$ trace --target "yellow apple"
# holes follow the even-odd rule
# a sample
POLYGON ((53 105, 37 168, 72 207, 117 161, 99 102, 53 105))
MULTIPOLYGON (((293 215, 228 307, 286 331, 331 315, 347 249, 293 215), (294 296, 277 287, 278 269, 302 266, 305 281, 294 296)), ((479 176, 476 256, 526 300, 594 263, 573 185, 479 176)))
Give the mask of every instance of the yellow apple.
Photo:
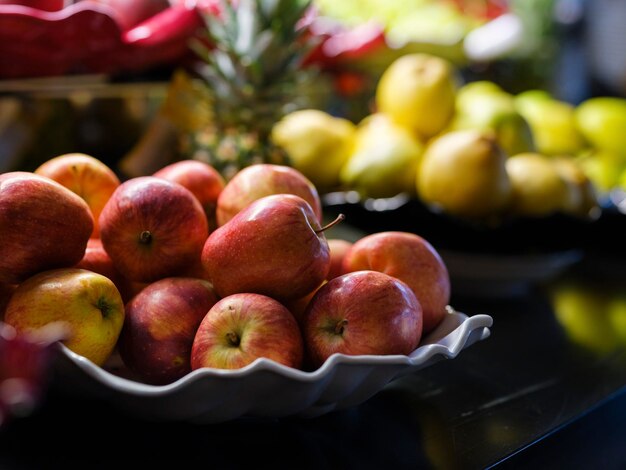
POLYGON ((118 176, 103 162, 89 155, 78 153, 70 153, 55 157, 45 162, 36 169, 34 173, 53 179, 85 200, 91 211, 94 219, 94 225, 92 237, 99 238, 99 228, 98 219, 103 207, 120 183, 118 176))
POLYGON ((39 273, 22 282, 13 293, 6 308, 4 321, 20 332, 33 331, 52 323, 59 323, 67 326, 69 337, 62 342, 72 351, 87 358, 97 365, 103 365, 115 348, 125 317, 124 303, 119 292, 113 281, 102 275, 88 270, 76 268, 60 268, 39 273))

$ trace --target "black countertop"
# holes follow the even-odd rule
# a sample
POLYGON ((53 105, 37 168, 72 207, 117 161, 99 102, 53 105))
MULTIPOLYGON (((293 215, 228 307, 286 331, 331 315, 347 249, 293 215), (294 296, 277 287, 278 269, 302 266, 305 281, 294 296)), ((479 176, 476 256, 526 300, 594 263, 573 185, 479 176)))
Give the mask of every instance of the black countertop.
POLYGON ((463 350, 456 358, 439 362, 394 381, 361 405, 314 418, 242 419, 209 425, 145 420, 113 407, 107 401, 67 396, 53 385, 39 407, 31 415, 12 421, 0 431, 0 469, 54 468, 105 468, 132 461, 142 467, 269 468, 353 469, 377 468, 484 468, 495 466, 518 468, 626 468, 626 318, 626 292, 621 261, 614 259, 614 270, 597 269, 607 258, 591 254, 556 278, 532 286, 517 295, 487 297, 453 293, 452 306, 468 315, 486 313, 494 319, 490 337, 463 350))

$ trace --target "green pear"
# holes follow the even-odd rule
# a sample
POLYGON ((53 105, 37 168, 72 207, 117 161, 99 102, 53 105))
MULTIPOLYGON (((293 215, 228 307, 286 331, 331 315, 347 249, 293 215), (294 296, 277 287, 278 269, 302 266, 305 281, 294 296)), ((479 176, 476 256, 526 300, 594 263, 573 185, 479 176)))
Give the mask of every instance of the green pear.
POLYGON ((575 120, 578 129, 591 144, 595 148, 605 151, 612 152, 622 155, 626 158, 626 98, 618 97, 592 97, 579 104, 575 110, 575 120))
POLYGON ((585 149, 587 145, 583 136, 579 131, 576 123, 575 108, 572 104, 552 97, 548 92, 541 90, 529 90, 519 94, 514 97, 515 106, 518 111, 526 120, 529 124, 534 138, 537 152, 546 155, 575 155, 585 149))
POLYGON ((469 218, 483 218, 502 213, 507 208, 511 194, 511 184, 505 168, 506 154, 499 145, 493 132, 476 130, 459 130, 445 133, 431 140, 425 150, 417 173, 416 184, 418 196, 428 205, 457 216, 469 218))
POLYGON ((519 114, 514 105, 513 96, 505 91, 496 84, 486 80, 466 83, 457 91, 455 113, 448 130, 475 129, 483 130, 490 129, 495 132, 498 142, 508 155, 531 151, 535 148, 530 127, 524 118, 519 114))
POLYGON ((621 182, 620 177, 626 170, 626 158, 614 152, 606 150, 593 150, 582 155, 579 160, 584 171, 593 182, 597 189, 602 193, 606 193, 619 186, 621 182))
POLYGON ((414 182, 418 164, 423 152, 423 145, 410 130, 398 125, 389 116, 379 113, 367 117, 358 127, 355 135, 353 149, 346 162, 340 171, 340 181, 345 188, 355 190, 364 197, 379 198, 392 197, 402 193, 414 194, 415 190, 414 182))

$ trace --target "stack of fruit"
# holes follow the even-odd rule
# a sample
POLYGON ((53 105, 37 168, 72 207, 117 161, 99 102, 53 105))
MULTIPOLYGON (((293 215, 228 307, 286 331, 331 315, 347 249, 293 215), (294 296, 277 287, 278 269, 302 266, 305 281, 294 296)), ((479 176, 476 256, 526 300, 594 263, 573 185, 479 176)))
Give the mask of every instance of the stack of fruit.
POLYGON ((449 310, 450 282, 447 269, 437 251, 426 239, 411 233, 381 232, 352 241, 326 239, 325 232, 342 217, 322 227, 322 205, 316 186, 294 167, 260 163, 246 167, 227 181, 209 164, 187 159, 161 168, 156 173, 120 181, 107 165, 86 154, 64 154, 47 161, 33 172, 18 171, 0 174, 0 265, 1 319, 19 332, 37 331, 50 324, 67 326, 66 347, 102 367, 116 353, 136 380, 157 384, 169 383, 200 367, 240 369, 261 356, 303 371, 316 369, 333 353, 387 355, 412 353, 426 334, 437 328, 449 310))
POLYGON ((489 81, 463 83, 457 70, 445 59, 427 54, 405 54, 386 69, 378 83, 374 99, 374 112, 357 125, 319 110, 303 110, 292 112, 274 125, 272 139, 287 151, 293 166, 300 170, 325 192, 356 191, 363 198, 389 198, 401 194, 418 199, 431 209, 451 216, 482 223, 518 218, 540 218, 560 214, 586 219, 597 213, 600 197, 624 180, 626 161, 626 141, 620 129, 626 129, 626 100, 612 97, 591 98, 576 107, 552 97, 546 92, 533 90, 514 95, 489 81))

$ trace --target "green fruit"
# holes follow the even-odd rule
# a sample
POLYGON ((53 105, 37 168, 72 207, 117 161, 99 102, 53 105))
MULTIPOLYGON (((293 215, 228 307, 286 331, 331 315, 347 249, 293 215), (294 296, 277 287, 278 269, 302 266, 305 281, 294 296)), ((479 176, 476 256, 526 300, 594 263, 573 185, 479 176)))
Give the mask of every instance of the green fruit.
POLYGON ((575 155, 582 151, 587 145, 577 126, 574 106, 566 102, 552 98, 547 92, 540 90, 530 90, 519 94, 514 99, 516 108, 529 124, 534 137, 535 144, 538 152, 545 155, 575 155))
POLYGON ((476 129, 481 130, 493 130, 500 145, 508 155, 526 152, 534 150, 534 143, 530 127, 526 121, 518 112, 515 107, 512 95, 506 92, 493 82, 485 81, 479 81, 466 84, 457 91, 455 114, 448 130, 476 129))
POLYGON ((599 191, 605 193, 620 185, 620 180, 622 173, 626 171, 626 160, 618 154, 608 151, 597 150, 586 154, 580 158, 580 163, 583 169, 599 191))
POLYGON ((497 142, 494 133, 476 130, 460 130, 446 133, 434 138, 425 150, 417 174, 416 185, 418 196, 426 203, 454 215, 472 218, 482 218, 503 212, 508 205, 511 193, 511 186, 505 167, 506 155, 497 142))
POLYGON ((593 97, 583 102, 576 107, 575 113, 576 125, 580 132, 591 144, 595 148, 605 151, 617 153, 626 157, 626 98, 614 97, 593 97))
POLYGON ((340 181, 345 188, 358 191, 363 197, 379 198, 392 197, 400 193, 414 194, 415 190, 414 182, 417 169, 423 150, 423 145, 414 135, 411 131, 398 125, 387 116, 382 114, 376 114, 368 117, 359 126, 355 135, 353 150, 340 172, 340 181))

